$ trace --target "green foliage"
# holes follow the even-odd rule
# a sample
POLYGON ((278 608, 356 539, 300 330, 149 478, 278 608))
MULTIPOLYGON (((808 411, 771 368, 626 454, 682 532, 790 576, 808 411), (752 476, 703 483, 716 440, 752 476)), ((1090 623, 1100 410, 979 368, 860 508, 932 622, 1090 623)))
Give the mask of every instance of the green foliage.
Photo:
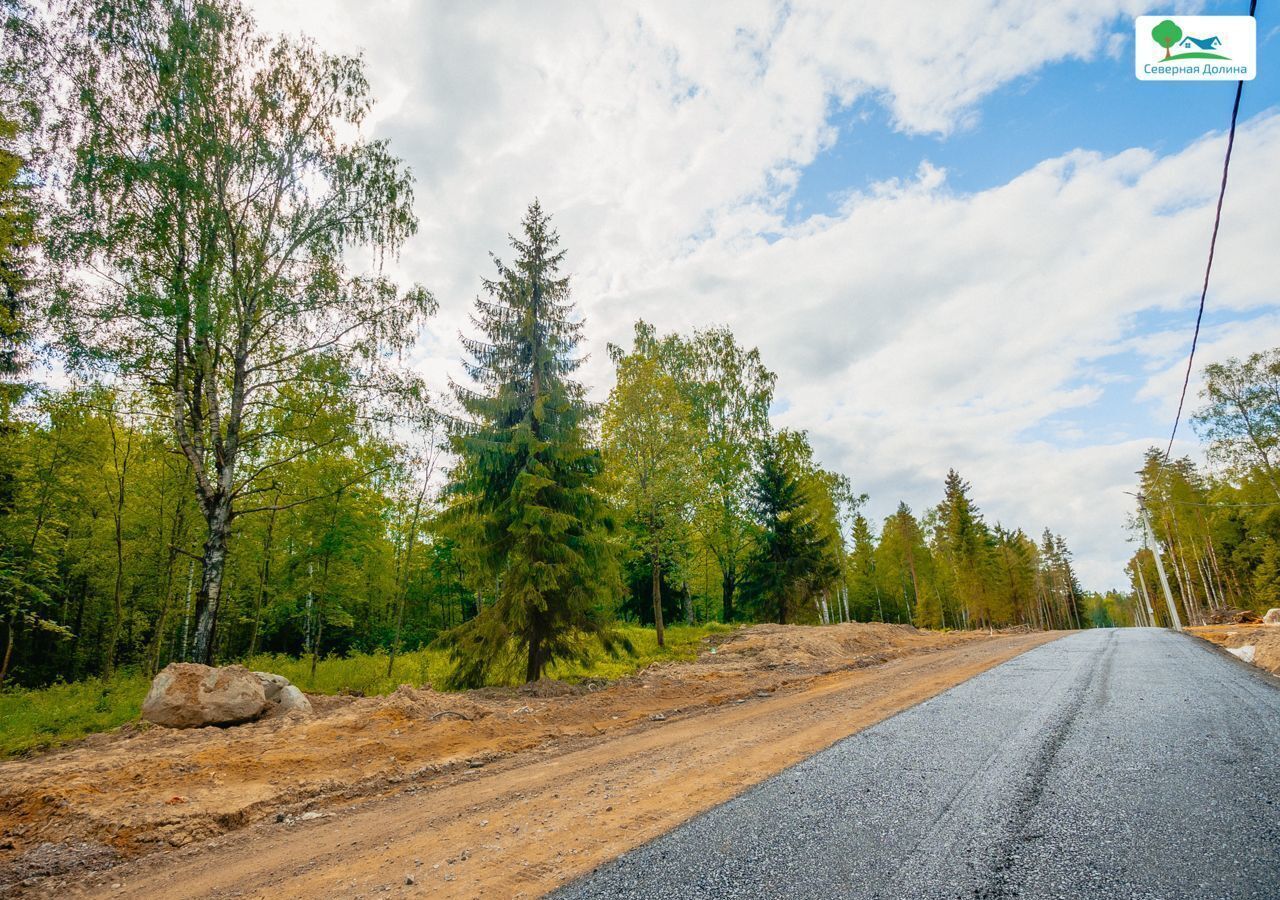
POLYGON ((1158 44, 1166 49, 1166 59, 1169 55, 1169 49, 1181 39, 1183 35, 1181 28, 1171 20, 1166 19, 1158 23, 1152 30, 1152 37, 1158 44))
POLYGON ((368 245, 381 255, 396 250, 415 229, 411 175, 385 144, 358 136, 372 101, 360 58, 326 54, 307 41, 264 38, 238 0, 152 0, 120 6, 72 0, 57 40, 64 46, 65 116, 59 127, 69 150, 60 167, 67 194, 51 229, 50 255, 61 277, 57 316, 63 352, 86 372, 107 371, 152 396, 153 412, 173 424, 172 440, 185 459, 205 527, 193 654, 204 662, 213 658, 233 518, 264 508, 255 499, 271 492, 278 469, 310 454, 354 445, 377 425, 387 430, 415 414, 425 390, 398 354, 412 344, 435 303, 421 287, 402 292, 380 272, 349 272, 347 250, 368 245))
POLYGON ((32 253, 38 241, 37 198, 32 186, 39 146, 33 139, 40 123, 40 102, 47 70, 42 58, 42 35, 32 7, 23 0, 0 0, 0 45, 5 49, 0 64, 0 428, 8 425, 12 407, 27 390, 18 380, 30 361, 30 344, 35 320, 32 293, 33 268, 32 253))
POLYGON ((490 300, 478 300, 474 321, 484 337, 462 342, 473 358, 468 367, 475 389, 456 386, 455 396, 469 418, 455 429, 452 446, 458 459, 447 491, 451 506, 441 521, 473 555, 486 582, 494 583, 493 603, 446 637, 458 663, 455 685, 483 684, 494 670, 509 670, 523 656, 526 681, 538 680, 549 662, 558 658, 582 659, 595 638, 612 650, 619 646, 609 625, 610 604, 618 589, 617 565, 607 534, 612 521, 599 485, 601 454, 589 444, 589 415, 583 388, 571 377, 582 361, 574 356, 583 325, 574 318, 567 279, 557 274, 564 256, 548 217, 535 200, 524 219, 521 237, 510 239, 517 258, 510 268, 495 257, 498 277, 483 284, 490 300))
POLYGON ((71 683, 60 683, 38 690, 0 690, 0 757, 37 751, 90 734, 109 730, 136 719, 149 685, 149 678, 132 672, 119 672, 109 679, 94 678, 71 683))
POLYGON ((643 325, 637 325, 636 348, 629 354, 616 347, 610 349, 616 368, 616 384, 605 407, 603 421, 603 448, 610 486, 618 507, 631 524, 634 552, 648 560, 651 602, 658 643, 662 644, 664 623, 661 591, 664 572, 683 582, 688 562, 690 521, 703 481, 697 470, 696 442, 699 436, 692 410, 675 378, 664 370, 655 346, 647 341, 643 325))
POLYGON ((1216 470, 1204 471, 1189 458, 1165 460, 1163 451, 1150 447, 1139 470, 1140 488, 1158 547, 1151 545, 1135 517, 1134 528, 1143 544, 1127 565, 1136 593, 1149 599, 1155 625, 1171 623, 1157 570, 1155 553, 1159 553, 1167 575, 1172 601, 1183 623, 1202 624, 1216 608, 1242 607, 1261 612, 1280 604, 1280 474, 1277 470, 1280 441, 1280 348, 1205 366, 1201 408, 1192 419, 1200 434, 1209 441, 1209 458, 1216 470))
MULTIPOLYGON (((667 335, 639 321, 630 350, 611 348, 617 379, 601 417, 576 378, 582 332, 551 221, 535 202, 476 306, 466 386, 455 385, 453 416, 443 412, 404 358, 436 303, 422 288, 400 289, 381 267, 415 230, 411 174, 388 146, 362 133, 373 99, 359 58, 326 54, 308 41, 262 36, 239 0, 144 0, 123 4, 68 0, 55 21, 21 0, 3 0, 6 54, 0 61, 0 368, 7 381, 0 430, 0 683, 34 686, 157 669, 173 659, 271 659, 314 689, 382 691, 402 677, 464 686, 627 667, 600 658, 661 637, 612 624, 620 619, 816 621, 854 616, 940 627, 1069 626, 1088 619, 1065 542, 1047 530, 1042 543, 985 521, 958 473, 949 473, 942 503, 917 517, 903 505, 875 535, 847 478, 820 465, 803 432, 775 431, 769 419, 776 376, 725 327, 667 335), (37 391, 16 383, 36 333, 50 335, 71 386, 37 391), (443 491, 435 467, 446 422, 452 460, 443 491), (350 266, 359 247, 375 251, 368 272, 350 266)), ((1280 435, 1274 355, 1211 369, 1205 426, 1237 485, 1182 474, 1166 498, 1257 496, 1276 485, 1270 460, 1280 435)), ((1214 599, 1280 597, 1277 515, 1261 509, 1162 524, 1176 550, 1188 604, 1207 574, 1214 599)))
POLYGON ((744 587, 744 599, 759 619, 784 623, 795 620, 803 602, 834 584, 841 573, 841 550, 831 529, 823 529, 823 515, 830 515, 829 496, 814 490, 815 467, 805 435, 783 430, 763 446, 751 503, 761 532, 748 564, 744 587))
POLYGON ((1233 359, 1208 365, 1204 370, 1205 386, 1201 395, 1207 404, 1192 419, 1199 432, 1208 440, 1211 459, 1224 466, 1228 475, 1240 480, 1252 473, 1261 476, 1272 489, 1276 499, 1280 501, 1280 461, 1276 458, 1280 448, 1280 348, 1252 354, 1244 360, 1233 359))
POLYGON ((950 585, 944 584, 938 570, 934 554, 926 543, 924 530, 906 503, 900 503, 898 509, 883 524, 880 542, 874 554, 875 574, 878 612, 880 620, 933 627, 955 625, 954 617, 949 624, 939 594, 950 591, 950 585))

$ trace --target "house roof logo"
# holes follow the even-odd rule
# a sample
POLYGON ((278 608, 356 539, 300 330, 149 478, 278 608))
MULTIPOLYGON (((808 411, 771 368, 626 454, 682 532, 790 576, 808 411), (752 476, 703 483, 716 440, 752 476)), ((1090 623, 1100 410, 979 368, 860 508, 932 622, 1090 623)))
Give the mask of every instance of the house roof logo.
POLYGON ((1228 60, 1231 58, 1219 52, 1224 43, 1217 34, 1200 37, 1184 34, 1183 30, 1173 19, 1164 19, 1151 30, 1151 37, 1165 52, 1161 61, 1169 61, 1193 59, 1228 60))

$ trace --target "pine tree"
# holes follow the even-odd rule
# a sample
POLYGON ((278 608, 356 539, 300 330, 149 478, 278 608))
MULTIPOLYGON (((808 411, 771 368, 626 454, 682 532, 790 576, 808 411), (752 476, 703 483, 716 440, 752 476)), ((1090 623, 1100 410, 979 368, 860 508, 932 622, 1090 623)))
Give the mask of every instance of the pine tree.
POLYGON ((452 501, 444 519, 479 562, 494 591, 494 602, 446 637, 457 665, 450 681, 457 686, 478 686, 516 655, 524 654, 526 682, 539 679, 548 663, 559 657, 585 659, 597 637, 612 651, 617 642, 603 611, 618 588, 617 568, 606 534, 612 524, 599 486, 600 452, 589 444, 590 409, 583 387, 571 377, 582 361, 573 355, 581 337, 582 322, 574 320, 568 279, 558 273, 565 254, 548 216, 535 200, 524 217, 522 237, 510 237, 517 259, 509 268, 494 256, 498 277, 483 282, 488 299, 478 299, 473 323, 484 337, 462 341, 473 361, 466 366, 474 387, 453 386, 468 421, 458 423, 450 442, 458 460, 445 495, 452 501))
POLYGON ((756 618, 786 624, 797 612, 804 592, 819 580, 831 580, 827 542, 805 492, 801 455, 809 450, 804 435, 783 431, 766 442, 763 448, 751 500, 760 530, 756 548, 748 562, 743 597, 755 611, 756 618))
POLYGON ((849 603, 854 619, 858 621, 884 621, 883 602, 876 581, 875 552, 876 542, 869 521, 860 513, 853 518, 852 533, 852 549, 850 555, 848 572, 849 603))
POLYGON ((919 523, 905 502, 900 502, 894 514, 886 519, 883 526, 878 553, 885 563, 878 567, 880 578, 884 580, 885 606, 893 610, 885 616, 904 623, 933 627, 943 624, 942 608, 936 591, 930 591, 924 577, 926 570, 931 568, 928 549, 919 523))
POLYGON ((946 477, 944 498, 939 507, 940 542, 943 555, 952 566, 956 581, 957 594, 966 614, 966 626, 971 619, 984 626, 991 626, 990 600, 986 583, 987 565, 990 561, 991 534, 969 495, 970 485, 964 481, 956 470, 950 469, 946 477))

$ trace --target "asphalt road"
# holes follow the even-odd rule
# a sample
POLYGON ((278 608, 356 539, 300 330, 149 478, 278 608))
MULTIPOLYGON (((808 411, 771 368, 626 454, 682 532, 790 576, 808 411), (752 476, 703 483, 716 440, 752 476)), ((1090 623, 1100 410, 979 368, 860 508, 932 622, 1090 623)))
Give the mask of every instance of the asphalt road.
POLYGON ((559 898, 1102 898, 1280 898, 1280 682, 1190 637, 1152 629, 1084 631, 1042 646, 846 740, 609 864, 554 895, 559 898))

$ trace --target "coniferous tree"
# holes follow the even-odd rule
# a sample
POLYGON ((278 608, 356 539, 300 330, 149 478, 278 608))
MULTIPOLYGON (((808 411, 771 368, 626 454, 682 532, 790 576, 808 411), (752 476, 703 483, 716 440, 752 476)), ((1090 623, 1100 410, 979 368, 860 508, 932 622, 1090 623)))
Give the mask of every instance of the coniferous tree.
POLYGON ((829 571, 829 549, 813 507, 805 493, 804 466, 807 461, 808 445, 803 435, 784 430, 763 444, 751 502, 760 531, 754 551, 748 561, 743 597, 759 619, 785 624, 794 617, 807 591, 821 580, 832 580, 836 572, 829 571))
POLYGON ((938 545, 945 560, 949 563, 955 580, 956 592, 968 626, 970 620, 982 626, 991 626, 990 596, 987 589, 985 567, 989 560, 991 534, 969 495, 970 487, 953 468, 946 476, 944 498, 938 509, 938 545))
POLYGON ((849 605, 854 619, 861 621, 884 621, 883 600, 877 582, 875 554, 876 542, 869 523, 865 516, 859 513, 854 517, 852 527, 852 547, 849 560, 847 581, 849 594, 849 605))
POLYGON ((589 421, 592 412, 581 385, 571 377, 582 361, 573 354, 581 338, 582 322, 574 319, 568 279, 559 272, 565 253, 546 213, 535 200, 523 220, 521 236, 510 238, 517 257, 510 267, 495 258, 497 278, 483 282, 488 299, 478 299, 473 322, 483 337, 462 341, 473 360, 466 365, 474 386, 453 386, 467 419, 458 423, 451 443, 458 460, 445 495, 452 502, 445 516, 493 584, 493 604, 446 637, 457 665, 451 680, 462 687, 482 684, 515 655, 524 655, 524 680, 538 680, 549 662, 560 657, 584 658, 597 637, 611 650, 616 642, 604 612, 618 585, 617 568, 607 536, 611 518, 598 484, 602 458, 590 444, 589 421))
POLYGON ((910 624, 918 624, 919 617, 924 613, 926 626, 941 624, 942 615, 936 592, 931 593, 925 577, 930 555, 919 523, 905 502, 900 502, 896 512, 885 520, 877 555, 881 563, 877 567, 877 576, 882 583, 884 619, 910 624))
MULTIPOLYGON (((44 90, 43 38, 31 5, 23 0, 0 0, 0 45, 5 49, 0 64, 0 428, 8 428, 12 405, 23 396, 28 387, 17 382, 29 362, 32 325, 32 250, 37 240, 37 210, 32 183, 36 178, 32 172, 35 149, 33 137, 42 116, 40 97, 44 90)), ((0 470, 0 503, 12 474, 0 470)))

